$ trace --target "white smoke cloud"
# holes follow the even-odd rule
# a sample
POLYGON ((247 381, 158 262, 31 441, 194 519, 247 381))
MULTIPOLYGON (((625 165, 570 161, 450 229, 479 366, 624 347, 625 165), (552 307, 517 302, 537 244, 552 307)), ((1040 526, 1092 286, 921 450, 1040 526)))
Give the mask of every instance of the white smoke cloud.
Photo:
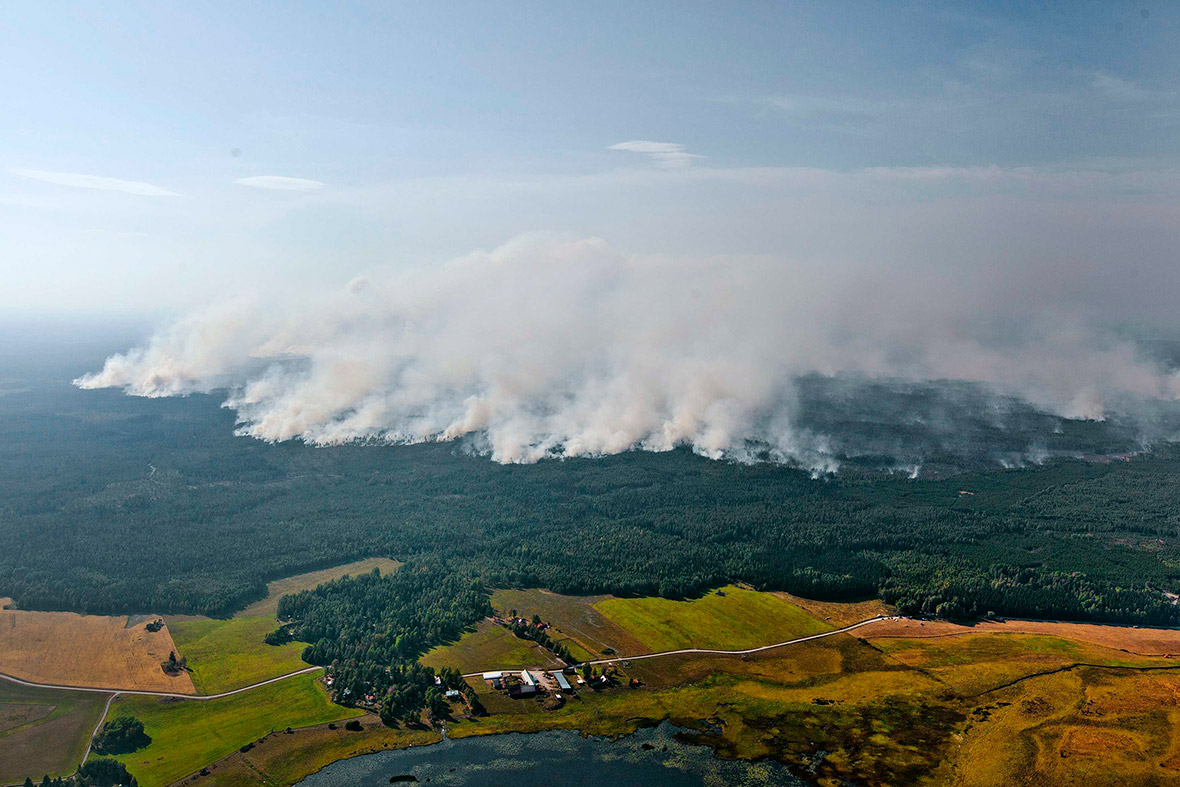
POLYGON ((297 300, 256 298, 225 302, 188 316, 158 333, 146 346, 110 358, 100 371, 75 381, 82 388, 120 387, 137 396, 161 396, 226 389, 244 435, 274 441, 298 438, 318 445, 368 439, 413 442, 474 437, 499 462, 531 462, 547 456, 612 454, 634 448, 659 451, 686 445, 706 456, 744 458, 754 443, 774 457, 823 469, 835 467, 823 438, 793 429, 793 381, 807 374, 977 381, 1068 417, 1102 418, 1110 402, 1123 397, 1180 398, 1180 379, 1143 360, 1130 343, 1084 324, 1065 309, 1043 303, 996 309, 1004 288, 981 296, 986 279, 962 284, 960 271, 885 272, 866 265, 793 261, 763 256, 693 258, 624 256, 601 240, 527 234, 489 252, 474 253, 434 269, 403 273, 369 273, 336 292, 297 300))
POLYGON ((704 155, 688 153, 684 144, 643 140, 634 140, 611 144, 607 149, 645 154, 659 167, 673 169, 686 167, 691 164, 693 159, 702 159, 704 155))

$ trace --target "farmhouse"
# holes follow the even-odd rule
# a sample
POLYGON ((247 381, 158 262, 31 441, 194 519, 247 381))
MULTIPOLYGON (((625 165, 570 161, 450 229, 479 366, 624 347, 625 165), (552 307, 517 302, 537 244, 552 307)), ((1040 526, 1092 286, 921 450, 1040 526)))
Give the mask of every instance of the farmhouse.
POLYGON ((535 685, 522 684, 509 687, 509 696, 514 699, 529 697, 534 695, 537 693, 537 689, 535 685))
POLYGON ((560 689, 567 691, 571 689, 571 685, 562 673, 554 671, 552 674, 560 689))
POLYGON ((537 678, 527 670, 522 670, 521 675, 521 679, 525 685, 536 687, 538 682, 537 678))
POLYGON ((482 676, 483 680, 488 681, 494 680, 498 680, 503 678, 503 673, 499 671, 494 672, 484 672, 482 676))

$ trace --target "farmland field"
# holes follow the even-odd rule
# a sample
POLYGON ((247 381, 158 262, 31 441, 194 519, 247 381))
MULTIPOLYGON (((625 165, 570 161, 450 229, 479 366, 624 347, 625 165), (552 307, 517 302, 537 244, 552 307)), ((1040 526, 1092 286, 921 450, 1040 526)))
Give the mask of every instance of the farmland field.
POLYGON ((643 643, 647 652, 687 648, 739 649, 756 647, 825 631, 834 628, 776 594, 758 592, 730 585, 697 599, 686 601, 676 601, 660 598, 612 598, 595 603, 595 609, 643 643))
POLYGON ((475 630, 467 633, 457 642, 434 648, 420 659, 421 663, 434 668, 450 667, 465 672, 536 666, 548 666, 560 664, 551 653, 534 643, 518 638, 509 630, 488 620, 478 623, 475 630))
POLYGON ((390 729, 373 716, 359 718, 363 731, 347 731, 340 724, 334 731, 323 725, 294 730, 291 734, 276 733, 268 736, 247 752, 237 751, 218 763, 208 776, 187 779, 179 784, 206 787, 253 787, 260 784, 275 785, 294 784, 306 776, 333 762, 350 757, 389 749, 431 744, 441 740, 441 735, 433 730, 390 729))
POLYGON ((169 623, 179 654, 187 659, 193 683, 200 694, 215 694, 293 672, 308 666, 300 657, 305 643, 292 642, 277 646, 266 645, 263 638, 276 627, 275 619, 266 617, 249 618, 176 620, 169 623))
POLYGON ((144 787, 157 787, 177 780, 275 730, 312 725, 359 716, 362 712, 333 704, 318 681, 319 673, 297 676, 230 697, 208 701, 174 700, 137 696, 121 696, 112 705, 109 716, 130 715, 142 720, 153 742, 147 747, 119 757, 144 787))
POLYGON ((35 689, 0 681, 0 784, 23 781, 26 776, 38 781, 46 774, 61 775, 71 773, 77 767, 86 748, 90 733, 98 722, 108 696, 103 694, 35 689))
MULTIPOLYGON (((722 757, 775 757, 824 784, 908 785, 923 782, 952 785, 1081 784, 1099 763, 1108 762, 1148 783, 1180 784, 1180 664, 1162 655, 1137 655, 1095 640, 1168 649, 1173 631, 1048 623, 1054 634, 1024 630, 1021 622, 967 626, 902 620, 883 622, 857 632, 881 634, 865 638, 843 634, 748 656, 686 655, 619 663, 618 687, 596 692, 583 688, 558 708, 541 702, 512 700, 480 680, 469 680, 491 715, 468 718, 461 707, 446 726, 450 737, 571 727, 591 734, 618 735, 666 719, 685 728, 687 738, 713 747, 722 757), (625 688, 635 678, 642 688, 625 688)), ((249 787, 291 783, 337 758, 434 740, 432 731, 382 728, 372 716, 360 734, 325 728, 325 704, 264 694, 270 687, 242 696, 205 720, 198 703, 164 704, 144 700, 120 701, 112 712, 133 712, 161 733, 159 745, 124 758, 146 787, 189 774, 223 756, 209 775, 192 782, 220 787, 249 787), (271 736, 245 753, 235 749, 286 723, 305 730, 271 736), (195 725, 202 731, 196 741, 174 732, 195 725)), ((637 639, 647 631, 649 649, 730 636, 740 644, 786 638, 829 627, 815 613, 844 622, 881 609, 859 605, 805 611, 783 596, 733 588, 691 601, 564 596, 537 590, 495 592, 495 610, 542 615, 557 631, 577 632, 608 648, 607 636, 637 639)), ((485 620, 456 643, 434 650, 422 660, 435 666, 492 669, 538 663, 525 642, 485 620)), ((1099 776, 1086 787, 1116 783, 1099 776)))
POLYGON ((277 611, 278 602, 281 596, 315 588, 319 585, 346 576, 355 576, 369 572, 376 568, 385 573, 395 571, 402 563, 386 558, 368 558, 348 564, 292 576, 276 580, 267 584, 267 596, 235 614, 235 617, 274 617, 277 611))
POLYGON ((975 633, 1014 634, 1024 633, 1049 635, 1144 655, 1180 655, 1180 629, 1163 629, 1081 623, 1023 620, 987 621, 966 625, 937 620, 923 621, 900 619, 875 622, 864 630, 864 634, 873 638, 899 637, 904 638, 943 638, 975 633))
POLYGON ((616 624, 596 609, 595 604, 613 597, 607 596, 579 596, 565 595, 539 589, 499 589, 492 593, 491 603, 499 614, 506 615, 513 610, 527 619, 536 614, 555 628, 550 633, 555 641, 564 642, 574 656, 584 659, 600 658, 608 648, 620 652, 639 653, 646 647, 625 629, 616 624))
POLYGON ((155 632, 147 630, 147 624, 154 618, 146 617, 134 623, 125 616, 94 616, 63 612, 46 612, 3 609, 6 600, 0 599, 0 672, 32 682, 89 687, 132 689, 193 693, 195 689, 188 675, 168 676, 160 665, 176 647, 167 627, 155 632))

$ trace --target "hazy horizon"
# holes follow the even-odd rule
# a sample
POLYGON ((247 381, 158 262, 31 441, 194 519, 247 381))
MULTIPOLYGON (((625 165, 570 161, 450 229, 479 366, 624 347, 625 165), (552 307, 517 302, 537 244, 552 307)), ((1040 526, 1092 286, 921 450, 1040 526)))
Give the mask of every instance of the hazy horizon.
POLYGON ((64 16, 31 4, 5 5, 0 61, 27 77, 0 87, 10 111, 0 123, 0 226, 6 234, 0 314, 141 315, 154 328, 79 377, 79 384, 155 396, 224 389, 245 434, 264 439, 425 441, 478 435, 498 461, 688 445, 709 456, 739 456, 748 444, 823 467, 827 438, 799 430, 798 381, 817 375, 837 380, 957 381, 1067 420, 1138 416, 1180 396, 1180 377, 1139 341, 1180 337, 1173 293, 1180 291, 1180 92, 1173 86, 1180 55, 1170 44, 1180 17, 1169 4, 1083 4, 1072 13, 1023 6, 749 4, 738 10, 676 4, 638 16, 625 5, 502 11, 467 2, 444 10, 311 4, 277 17, 254 8, 76 5, 64 16))

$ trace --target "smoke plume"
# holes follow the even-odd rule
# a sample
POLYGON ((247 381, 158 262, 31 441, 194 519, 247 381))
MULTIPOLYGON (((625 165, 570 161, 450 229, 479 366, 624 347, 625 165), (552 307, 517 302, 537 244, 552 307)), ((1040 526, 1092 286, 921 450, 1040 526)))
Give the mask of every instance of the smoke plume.
MULTIPOLYGON (((1001 427, 1014 402, 1055 419, 1102 419, 1122 407, 1180 397, 1180 377, 1144 355, 1132 340, 1086 318, 1085 304, 1008 296, 1003 280, 965 277, 961 269, 882 270, 869 264, 796 261, 766 256, 707 258, 636 257, 618 253, 602 240, 529 235, 426 271, 372 273, 335 292, 298 299, 255 297, 221 302, 164 327, 146 345, 108 359, 101 370, 75 381, 82 388, 120 387, 133 395, 155 397, 224 390, 243 434, 269 441, 299 439, 316 444, 374 440, 404 443, 465 438, 499 462, 532 462, 548 456, 597 455, 688 446, 705 456, 788 461, 823 470, 864 448, 827 431, 816 410, 847 394, 847 387, 828 385, 817 399, 815 381, 877 383, 912 399, 916 384, 953 380, 981 393, 970 406, 990 408, 1001 427)), ((932 418, 934 410, 920 408, 904 418, 932 418)))

